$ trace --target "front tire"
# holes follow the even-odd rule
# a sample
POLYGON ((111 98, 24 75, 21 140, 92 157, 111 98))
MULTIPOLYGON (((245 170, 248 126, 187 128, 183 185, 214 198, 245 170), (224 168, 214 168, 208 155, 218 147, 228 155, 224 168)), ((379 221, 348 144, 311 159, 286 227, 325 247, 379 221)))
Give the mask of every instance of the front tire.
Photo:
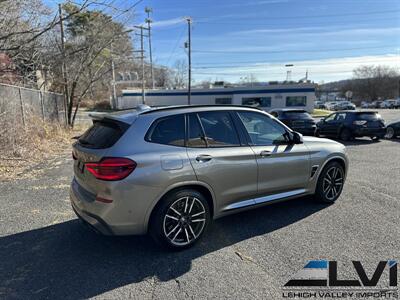
POLYGON ((175 250, 184 249, 192 246, 199 240, 205 231, 210 221, 210 213, 208 204, 204 196, 195 190, 190 189, 186 189, 174 192, 166 197, 156 208, 151 218, 149 232, 153 239, 159 244, 164 247, 175 250))
POLYGON ((352 139, 353 138, 352 134, 350 130, 346 128, 344 128, 340 133, 339 138, 344 141, 348 141, 352 139))
POLYGON ((389 126, 390 127, 387 127, 385 138, 388 139, 393 139, 395 135, 395 133, 394 128, 389 126))
POLYGON ((323 203, 331 204, 335 202, 339 197, 343 189, 345 176, 345 172, 343 167, 339 162, 334 161, 327 164, 320 174, 317 184, 315 195, 316 200, 323 203))

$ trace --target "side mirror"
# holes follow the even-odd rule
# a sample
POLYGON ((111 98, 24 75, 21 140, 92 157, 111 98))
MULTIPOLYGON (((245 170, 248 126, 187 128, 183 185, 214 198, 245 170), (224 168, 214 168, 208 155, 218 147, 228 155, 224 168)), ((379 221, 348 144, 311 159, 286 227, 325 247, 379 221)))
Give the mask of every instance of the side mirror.
POLYGON ((292 142, 295 144, 302 144, 303 142, 303 136, 302 134, 297 132, 293 132, 293 137, 292 142))

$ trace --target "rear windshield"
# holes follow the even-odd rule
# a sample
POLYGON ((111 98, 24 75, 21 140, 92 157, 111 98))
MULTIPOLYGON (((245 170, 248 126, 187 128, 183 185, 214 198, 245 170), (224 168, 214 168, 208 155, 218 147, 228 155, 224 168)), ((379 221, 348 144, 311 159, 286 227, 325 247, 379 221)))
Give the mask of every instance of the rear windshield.
POLYGON ((377 113, 360 113, 355 117, 359 120, 374 121, 380 120, 381 118, 381 116, 377 113))
POLYGON ((283 114, 284 117, 288 119, 312 119, 312 118, 309 113, 308 113, 304 111, 288 111, 283 114))
POLYGON ((108 148, 114 145, 126 131, 127 125, 122 124, 124 123, 109 121, 96 121, 78 140, 80 145, 87 148, 100 149, 108 148))

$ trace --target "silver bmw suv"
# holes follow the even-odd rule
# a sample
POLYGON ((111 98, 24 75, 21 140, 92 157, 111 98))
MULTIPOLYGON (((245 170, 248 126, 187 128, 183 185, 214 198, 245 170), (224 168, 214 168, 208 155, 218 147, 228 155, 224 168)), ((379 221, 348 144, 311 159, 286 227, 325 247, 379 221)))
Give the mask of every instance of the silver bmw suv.
POLYGON ((301 136, 267 113, 254 108, 231 106, 188 106, 157 108, 143 106, 133 110, 93 116, 93 126, 83 134, 73 146, 74 171, 75 175, 71 185, 70 196, 73 209, 79 218, 96 230, 107 235, 125 235, 149 233, 156 241, 165 246, 179 249, 191 246, 201 237, 212 219, 275 202, 307 195, 326 203, 333 203, 341 194, 346 176, 348 161, 343 145, 328 139, 301 136))

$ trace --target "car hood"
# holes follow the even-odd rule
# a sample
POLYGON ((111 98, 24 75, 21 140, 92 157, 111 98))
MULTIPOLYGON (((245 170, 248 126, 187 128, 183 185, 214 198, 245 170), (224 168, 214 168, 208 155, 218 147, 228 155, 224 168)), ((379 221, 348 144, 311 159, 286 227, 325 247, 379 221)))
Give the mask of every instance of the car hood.
POLYGON ((344 145, 340 143, 330 139, 325 138, 321 138, 309 136, 303 136, 303 142, 306 144, 312 145, 313 144, 327 144, 342 145, 342 146, 344 145))

